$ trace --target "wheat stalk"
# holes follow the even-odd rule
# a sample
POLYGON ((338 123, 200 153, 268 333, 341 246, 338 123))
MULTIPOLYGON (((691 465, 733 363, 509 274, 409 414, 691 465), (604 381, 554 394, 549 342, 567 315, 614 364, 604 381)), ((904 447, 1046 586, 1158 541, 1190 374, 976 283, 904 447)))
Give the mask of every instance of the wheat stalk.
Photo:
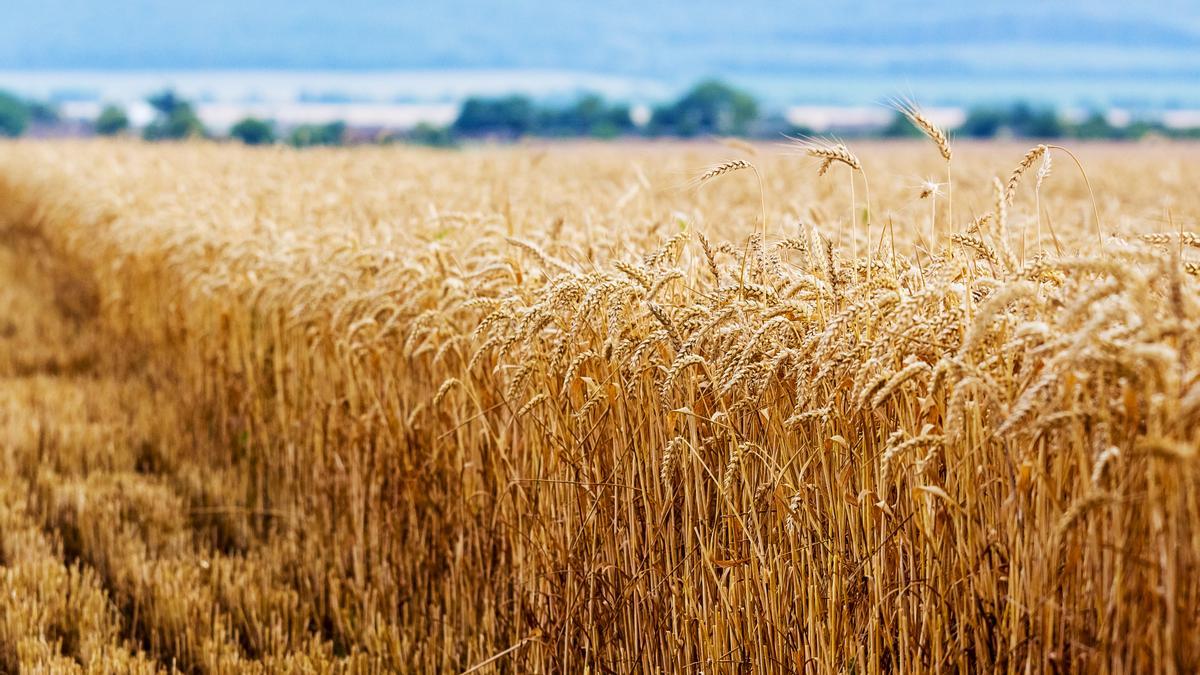
POLYGON ((1047 146, 1039 144, 1027 152, 1017 166, 1013 171, 1008 179, 1004 193, 1004 201, 1006 205, 1012 206, 1015 195, 1016 189, 1023 174, 1048 152, 1047 146))
POLYGON ((910 101, 894 101, 893 106, 902 114, 919 130, 935 144, 940 154, 948 163, 951 159, 952 153, 948 135, 925 115, 916 104, 910 101))

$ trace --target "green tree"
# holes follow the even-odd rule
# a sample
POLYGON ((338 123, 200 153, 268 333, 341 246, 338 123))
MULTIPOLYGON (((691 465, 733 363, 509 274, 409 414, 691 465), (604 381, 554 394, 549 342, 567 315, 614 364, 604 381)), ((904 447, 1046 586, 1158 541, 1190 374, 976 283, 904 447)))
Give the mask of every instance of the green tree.
POLYGON ((1005 124, 1007 116, 1003 110, 995 107, 976 107, 969 110, 964 122, 957 130, 957 134, 973 138, 994 138, 1005 124))
POLYGON ((1014 130, 1018 135, 1031 138, 1050 139, 1061 138, 1065 133, 1065 127, 1055 110, 1049 107, 1034 109, 1023 107, 1025 114, 1019 121, 1014 122, 1014 130))
POLYGON ((594 95, 581 98, 570 110, 575 118, 580 120, 585 129, 586 134, 598 138, 611 138, 634 131, 634 126, 629 106, 622 104, 609 104, 600 97, 594 95))
POLYGON ((541 135, 560 136, 590 136, 600 138, 610 138, 633 131, 634 127, 628 106, 622 105, 611 105, 600 96, 595 94, 588 94, 579 99, 571 105, 564 108, 543 110, 539 114, 535 128, 535 132, 541 135))
POLYGON ((1141 139, 1147 136, 1159 135, 1167 137, 1176 136, 1178 137, 1182 134, 1174 134, 1160 123, 1152 122, 1144 120, 1136 120, 1121 130, 1120 138, 1132 139, 1133 140, 1141 139))
POLYGON ((148 140, 180 139, 205 136, 205 130, 191 103, 177 96, 174 91, 166 90, 147 99, 147 101, 157 112, 156 117, 144 130, 143 135, 148 140))
POLYGON ((476 97, 468 98, 464 103, 457 118, 451 127, 456 134, 467 136, 499 136, 509 138, 516 138, 532 132, 536 125, 537 112, 531 100, 526 96, 515 95, 501 98, 484 98, 476 97))
POLYGON ((29 112, 30 123, 46 125, 52 125, 62 121, 58 110, 53 104, 40 101, 26 101, 25 104, 29 112))
POLYGON ((127 115, 123 109, 119 106, 110 104, 105 106, 96 119, 94 124, 95 132, 100 135, 109 136, 116 135, 125 132, 129 127, 129 120, 127 115))
POLYGON ((25 102, 10 93, 0 91, 0 136, 16 137, 21 135, 27 127, 30 120, 30 112, 25 102))
POLYGON ((296 147, 340 145, 344 139, 346 127, 345 122, 337 121, 319 125, 310 124, 300 125, 294 128, 289 135, 288 143, 296 147))
POLYGON ((1094 111, 1081 122, 1075 124, 1072 130, 1072 135, 1085 139, 1106 139, 1118 137, 1120 130, 1110 124, 1104 114, 1098 111, 1094 111))
POLYGON ((886 138, 915 138, 923 135, 922 131, 915 126, 908 117, 898 112, 895 112, 888 124, 880 131, 880 135, 886 138))
POLYGON ((653 133, 677 135, 687 137, 703 134, 732 135, 745 135, 750 129, 750 125, 758 118, 758 104, 750 94, 715 80, 708 80, 695 86, 676 102, 655 109, 649 126, 653 133))
POLYGON ((960 135, 975 138, 990 138, 1003 134, 1021 137, 1051 139, 1063 136, 1067 130, 1055 110, 1048 107, 1035 108, 1026 103, 1021 102, 1008 107, 987 106, 972 108, 963 123, 956 132, 960 135))
POLYGON ((456 143, 453 135, 448 127, 434 125, 427 122, 421 122, 407 133, 406 140, 411 143, 433 147, 454 147, 456 143))
POLYGON ((247 145, 257 145, 270 144, 275 141, 275 130, 272 122, 251 117, 247 117, 234 125, 230 130, 230 137, 238 140, 247 145))

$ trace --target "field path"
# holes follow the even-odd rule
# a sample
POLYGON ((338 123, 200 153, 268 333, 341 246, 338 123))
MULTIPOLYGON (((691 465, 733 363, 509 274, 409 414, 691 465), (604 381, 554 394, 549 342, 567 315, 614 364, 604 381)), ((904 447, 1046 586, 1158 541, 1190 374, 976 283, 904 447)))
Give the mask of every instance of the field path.
POLYGON ((207 501, 205 485, 222 477, 164 455, 153 432, 169 421, 171 406, 157 398, 154 373, 133 349, 125 354, 104 352, 96 323, 97 301, 93 289, 54 260, 35 238, 6 232, 0 245, 0 672, 274 672, 346 665, 305 618, 309 613, 296 591, 272 570, 269 545, 251 550, 238 520, 207 501))

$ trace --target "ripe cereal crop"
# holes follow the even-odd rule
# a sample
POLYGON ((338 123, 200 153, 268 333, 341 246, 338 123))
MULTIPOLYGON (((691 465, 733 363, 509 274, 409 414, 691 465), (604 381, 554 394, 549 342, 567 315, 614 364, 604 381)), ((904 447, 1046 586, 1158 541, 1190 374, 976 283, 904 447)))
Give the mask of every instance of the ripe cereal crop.
POLYGON ((896 144, 807 141, 796 147, 631 143, 464 148, 253 149, 211 143, 11 142, 0 145, 0 635, 0 670, 16 672, 1077 672, 1193 672, 1200 668, 1200 225, 1200 156, 1186 144, 1060 146, 956 143, 910 105, 903 111, 929 138, 896 144), (920 192, 945 175, 945 191, 920 192))

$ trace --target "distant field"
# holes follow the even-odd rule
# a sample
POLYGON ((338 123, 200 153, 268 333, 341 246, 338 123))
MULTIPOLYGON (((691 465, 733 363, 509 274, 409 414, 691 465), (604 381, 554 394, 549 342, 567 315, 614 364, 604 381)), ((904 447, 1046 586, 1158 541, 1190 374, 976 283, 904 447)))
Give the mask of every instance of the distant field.
POLYGON ((0 144, 0 670, 64 672, 1069 672, 1196 672, 1200 663, 1200 154, 1194 144, 1086 145, 1065 149, 956 143, 948 163, 933 143, 817 148, 831 163, 794 148, 664 143, 537 145, 442 152, 402 148, 294 150, 212 144, 24 143, 0 144))

